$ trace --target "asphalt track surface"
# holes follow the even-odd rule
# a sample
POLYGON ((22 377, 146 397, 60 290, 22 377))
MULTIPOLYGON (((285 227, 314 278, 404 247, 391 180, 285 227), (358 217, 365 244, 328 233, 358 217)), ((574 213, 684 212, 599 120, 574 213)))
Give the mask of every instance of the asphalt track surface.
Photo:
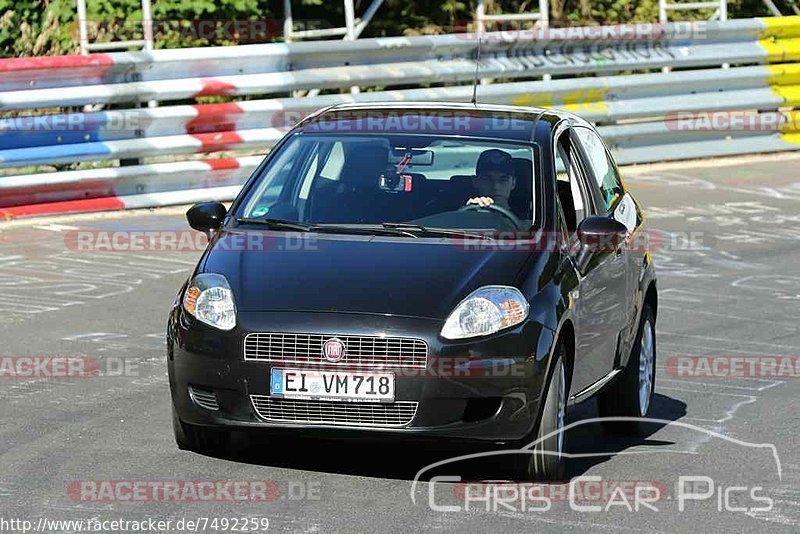
MULTIPOLYGON (((432 474, 457 475, 470 481, 510 478, 498 456, 444 465, 414 486, 416 472, 431 463, 474 451, 442 447, 294 440, 256 440, 226 459, 179 451, 172 438, 163 336, 166 314, 177 289, 191 269, 198 252, 76 252, 65 244, 65 235, 76 229, 115 230, 181 230, 187 228, 180 209, 145 211, 17 222, 0 226, 0 355, 5 363, 21 356, 85 355, 100 366, 100 377, 0 377, 0 519, 48 520, 173 520, 217 519, 268 518, 270 530, 371 532, 416 530, 467 531, 776 531, 800 531, 800 380, 791 376, 689 376, 664 369, 671 357, 795 357, 800 355, 800 180, 796 171, 800 158, 780 155, 753 160, 626 169, 626 182, 648 210, 650 228, 664 233, 654 255, 660 280, 657 390, 651 415, 665 421, 650 426, 642 438, 624 439, 608 435, 597 422, 580 423, 597 415, 594 400, 571 409, 568 451, 574 455, 568 476, 600 476, 608 488, 634 481, 662 490, 653 508, 634 509, 630 492, 615 500, 599 497, 589 484, 576 487, 575 505, 600 505, 601 511, 575 510, 564 493, 552 488, 548 510, 542 500, 523 507, 523 499, 464 503, 457 483, 429 482, 432 474), (238 502, 228 500, 160 502, 143 496, 129 501, 117 496, 102 500, 74 489, 84 481, 270 481, 267 500, 238 502), (684 502, 680 511, 678 480, 686 476, 710 477, 714 486, 684 486, 684 493, 710 491, 708 498, 684 502), (433 505, 456 507, 451 512, 432 509, 433 505)), ((13 532, 12 524, 0 525, 1 532, 13 532)), ((77 531, 77 526, 54 528, 48 530, 77 531)))

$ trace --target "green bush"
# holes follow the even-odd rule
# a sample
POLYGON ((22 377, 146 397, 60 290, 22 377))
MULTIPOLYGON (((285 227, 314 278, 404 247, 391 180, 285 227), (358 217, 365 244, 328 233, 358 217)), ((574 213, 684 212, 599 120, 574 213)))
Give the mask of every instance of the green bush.
MULTIPOLYGON (((244 42, 254 42, 253 36, 243 36, 230 31, 198 35, 192 21, 203 20, 223 21, 218 27, 225 30, 224 21, 266 21, 269 31, 256 41, 280 40, 283 11, 283 0, 153 0, 152 15, 159 30, 155 48, 240 44, 244 42)), ((0 56, 54 55, 79 52, 75 0, 0 0, 0 56)), ((476 0, 386 0, 363 34, 364 37, 446 33, 463 28, 473 17, 476 0)), ((616 24, 628 22, 656 21, 658 16, 658 0, 550 0, 552 24, 616 24)), ((139 0, 87 0, 90 39, 102 41, 141 38, 141 5, 139 0)), ((340 0, 293 0, 293 15, 297 25, 340 26, 344 25, 343 4, 340 0)), ((730 17, 749 17, 769 14, 761 0, 731 0, 729 4, 730 17)), ((488 12, 519 12, 539 5, 536 0, 487 1, 488 12)), ((708 12, 682 12, 682 18, 707 18, 708 12)), ((356 13, 362 13, 372 0, 356 0, 356 13)), ((788 15, 796 0, 777 1, 788 15)))

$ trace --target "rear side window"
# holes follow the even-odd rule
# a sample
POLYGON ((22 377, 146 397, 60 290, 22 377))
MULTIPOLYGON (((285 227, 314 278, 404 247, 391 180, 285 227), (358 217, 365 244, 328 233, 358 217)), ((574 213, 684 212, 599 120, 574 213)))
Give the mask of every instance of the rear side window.
POLYGON ((585 154, 589 168, 595 182, 600 191, 604 207, 607 212, 611 210, 622 197, 624 193, 614 162, 601 139, 593 130, 585 127, 575 127, 574 132, 585 154))

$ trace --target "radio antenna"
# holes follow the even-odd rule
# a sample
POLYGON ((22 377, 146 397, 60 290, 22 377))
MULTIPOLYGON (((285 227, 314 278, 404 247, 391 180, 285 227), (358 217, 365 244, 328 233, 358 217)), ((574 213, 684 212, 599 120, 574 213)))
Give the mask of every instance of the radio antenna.
POLYGON ((479 64, 481 55, 481 51, 482 37, 479 37, 478 45, 476 53, 476 64, 474 80, 473 87, 473 92, 471 102, 473 105, 477 105, 477 90, 478 80, 479 64))

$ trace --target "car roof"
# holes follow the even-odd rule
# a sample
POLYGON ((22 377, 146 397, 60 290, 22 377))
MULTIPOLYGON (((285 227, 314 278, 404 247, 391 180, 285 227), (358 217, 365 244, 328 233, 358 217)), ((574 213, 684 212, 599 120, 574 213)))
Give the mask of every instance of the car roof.
POLYGON ((389 101, 385 102, 341 103, 320 110, 308 117, 297 126, 299 130, 326 132, 346 131, 350 133, 435 134, 446 135, 457 135, 519 141, 532 141, 537 130, 537 123, 542 122, 552 126, 564 119, 570 119, 576 123, 589 124, 583 119, 568 111, 535 107, 491 104, 451 102, 426 102, 422 101, 406 102, 389 101), (379 119, 399 115, 405 119, 417 117, 463 117, 481 119, 470 123, 464 128, 443 123, 430 128, 409 128, 407 124, 421 124, 416 122, 403 124, 398 121, 381 123, 379 119), (378 118, 372 129, 364 117, 378 118), (498 120, 505 121, 506 127, 498 127, 498 120), (325 123, 329 127, 325 128, 318 125, 325 123))

